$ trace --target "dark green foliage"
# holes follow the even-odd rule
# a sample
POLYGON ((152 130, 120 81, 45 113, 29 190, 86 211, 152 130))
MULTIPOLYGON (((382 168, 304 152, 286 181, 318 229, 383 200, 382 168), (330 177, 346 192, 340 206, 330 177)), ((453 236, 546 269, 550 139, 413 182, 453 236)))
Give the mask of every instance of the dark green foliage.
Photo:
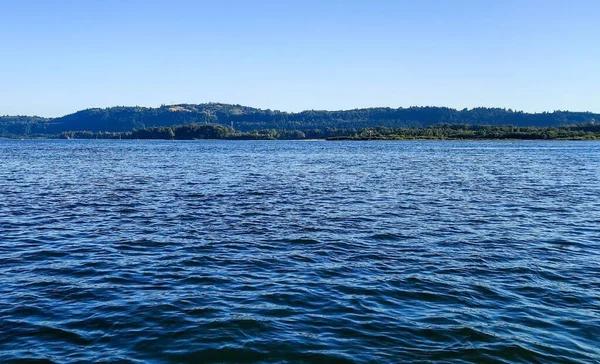
POLYGON ((297 130, 283 130, 267 129, 244 132, 235 131, 231 128, 218 124, 190 124, 167 127, 156 127, 136 129, 130 132, 103 132, 95 133, 90 131, 78 132, 64 132, 60 134, 60 138, 91 139, 174 139, 181 140, 204 139, 257 140, 300 140, 305 139, 326 138, 330 140, 409 140, 413 139, 426 140, 439 140, 450 139, 454 140, 469 139, 517 139, 528 140, 545 139, 600 140, 600 125, 590 123, 584 124, 567 125, 559 127, 527 127, 459 124, 442 124, 421 128, 414 127, 408 128, 390 128, 382 126, 373 128, 353 129, 326 128, 325 130, 311 129, 303 131, 297 130))
POLYGON ((379 127, 361 130, 355 133, 349 132, 344 135, 331 137, 330 140, 386 140, 435 139, 450 139, 454 140, 467 139, 516 139, 527 140, 550 139, 591 140, 600 139, 600 126, 593 123, 569 125, 557 127, 531 127, 455 124, 443 124, 431 126, 424 128, 395 128, 379 127))
POLYGON ((37 134, 48 134, 47 130, 51 127, 52 123, 51 119, 34 116, 0 116, 0 136, 5 137, 35 136, 37 134))
MULTIPOLYGON (((37 117, 15 116, 0 116, 0 136, 56 135, 66 131, 121 132, 156 127, 168 127, 193 123, 204 124, 219 124, 230 127, 232 121, 236 131, 247 132, 257 130, 300 130, 306 134, 306 138, 322 138, 336 134, 335 130, 361 129, 378 127, 397 128, 424 127, 440 124, 539 126, 552 127, 568 124, 588 123, 594 120, 600 120, 600 115, 587 112, 573 112, 561 111, 533 114, 498 108, 481 108, 457 110, 443 107, 375 108, 340 111, 318 111, 312 110, 295 113, 289 113, 276 110, 264 110, 238 105, 208 103, 206 104, 186 104, 163 106, 157 108, 135 107, 120 107, 88 109, 58 118, 49 119, 37 117)), ((277 136, 267 133, 275 138, 286 138, 286 136, 277 136)), ((299 136, 286 134, 288 138, 295 138, 299 136)))

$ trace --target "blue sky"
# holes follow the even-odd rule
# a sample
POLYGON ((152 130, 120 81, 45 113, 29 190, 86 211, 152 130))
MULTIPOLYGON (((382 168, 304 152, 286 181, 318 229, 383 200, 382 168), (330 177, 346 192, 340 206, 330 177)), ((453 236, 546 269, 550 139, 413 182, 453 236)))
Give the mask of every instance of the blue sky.
POLYGON ((309 109, 343 109, 377 106, 402 107, 432 105, 459 108, 483 106, 503 107, 528 111, 576 110, 600 112, 600 0, 503 0, 323 1, 303 0, 236 1, 76 0, 0 0, 0 115, 15 114, 58 116, 86 108, 122 105, 157 106, 174 103, 226 102, 289 111, 309 109))

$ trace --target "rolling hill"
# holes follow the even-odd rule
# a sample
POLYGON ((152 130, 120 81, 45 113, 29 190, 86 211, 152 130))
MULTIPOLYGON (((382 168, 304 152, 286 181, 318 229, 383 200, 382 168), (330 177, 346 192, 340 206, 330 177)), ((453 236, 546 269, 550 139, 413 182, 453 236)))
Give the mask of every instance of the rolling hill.
POLYGON ((503 125, 547 127, 592 122, 600 119, 600 113, 560 111, 540 113, 528 113, 499 108, 479 108, 458 110, 445 107, 369 108, 338 111, 309 110, 295 113, 260 109, 239 105, 215 103, 189 104, 165 105, 157 108, 120 106, 101 109, 95 108, 83 110, 57 118, 45 118, 37 116, 0 116, 0 137, 46 135, 56 135, 64 131, 121 132, 148 127, 181 125, 193 123, 212 123, 230 126, 232 122, 236 130, 245 131, 266 129, 285 130, 308 130, 332 128, 360 128, 381 126, 390 127, 423 127, 438 124, 503 125))

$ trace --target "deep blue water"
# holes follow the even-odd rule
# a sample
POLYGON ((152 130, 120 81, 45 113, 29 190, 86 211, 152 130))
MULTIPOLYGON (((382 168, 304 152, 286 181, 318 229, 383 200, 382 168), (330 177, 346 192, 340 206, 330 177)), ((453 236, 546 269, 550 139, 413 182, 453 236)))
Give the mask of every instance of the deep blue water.
POLYGON ((35 358, 56 362, 371 362, 383 363, 470 362, 600 363, 600 142, 400 142, 36 141, 0 140, 0 362, 35 358))

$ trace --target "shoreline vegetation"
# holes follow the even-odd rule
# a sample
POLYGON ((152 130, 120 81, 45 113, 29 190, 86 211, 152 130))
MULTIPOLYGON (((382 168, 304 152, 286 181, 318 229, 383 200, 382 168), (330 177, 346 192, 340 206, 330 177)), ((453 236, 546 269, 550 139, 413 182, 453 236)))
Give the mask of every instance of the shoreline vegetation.
POLYGON ((533 127, 511 126, 453 124, 442 124, 425 127, 413 127, 395 128, 381 127, 357 129, 353 128, 345 129, 334 128, 301 130, 283 130, 267 129, 242 132, 220 124, 193 124, 135 129, 129 132, 108 132, 74 131, 63 132, 58 135, 38 137, 69 139, 147 139, 170 140, 200 140, 204 139, 229 140, 304 140, 317 139, 334 141, 355 140, 530 140, 600 140, 600 124, 589 123, 585 124, 566 125, 557 127, 533 127))
MULTIPOLYGON (((438 138, 478 138, 479 129, 474 128, 476 136, 467 136, 472 132, 460 126, 467 125, 475 126, 557 128, 572 125, 588 124, 600 119, 600 114, 589 112, 555 111, 551 112, 531 113, 509 109, 480 107, 460 110, 445 107, 417 106, 406 108, 378 107, 336 111, 312 110, 293 112, 256 108, 233 104, 214 103, 165 105, 156 108, 125 106, 81 110, 71 114, 52 118, 36 116, 18 116, 0 115, 0 137, 17 138, 57 137, 63 133, 81 133, 88 131, 95 134, 93 138, 111 137, 111 132, 122 138, 144 129, 161 134, 158 128, 163 127, 163 133, 168 133, 168 128, 174 130, 175 136, 163 135, 158 138, 190 139, 195 137, 185 133, 184 126, 192 124, 231 127, 229 131, 217 131, 219 138, 242 139, 324 139, 338 137, 357 139, 369 139, 368 135, 361 131, 372 130, 372 137, 389 139, 438 138), (429 127, 442 130, 444 125, 456 126, 467 131, 458 134, 444 131, 430 133, 429 127)), ((492 131, 480 137, 489 137, 497 131, 492 131)), ((517 131, 520 135, 531 131, 517 131)), ((501 130, 500 134, 514 133, 501 130)), ((552 138, 553 131, 546 134, 552 138)), ((77 138, 87 138, 82 134, 77 138)))

